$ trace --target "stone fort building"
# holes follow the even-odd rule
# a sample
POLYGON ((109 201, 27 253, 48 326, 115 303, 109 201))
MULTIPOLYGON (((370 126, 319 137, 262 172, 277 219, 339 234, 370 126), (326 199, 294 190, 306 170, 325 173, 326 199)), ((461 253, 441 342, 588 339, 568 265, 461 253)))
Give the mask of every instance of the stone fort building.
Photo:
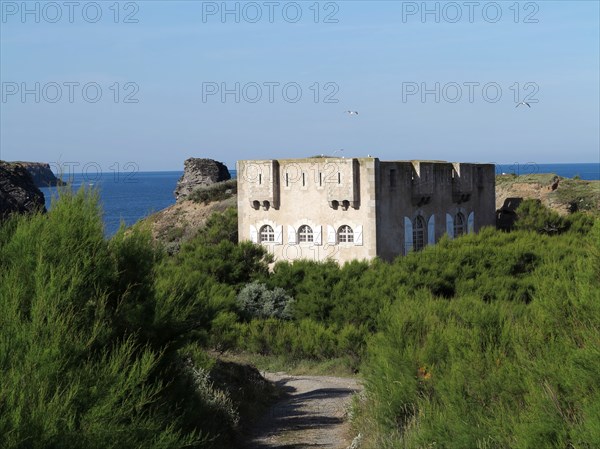
POLYGON ((493 164, 454 163, 433 161, 381 161, 377 158, 322 158, 238 161, 238 227, 240 240, 248 240, 265 245, 277 260, 313 259, 318 261, 333 259, 341 263, 355 259, 371 259, 377 256, 387 261, 434 244, 446 233, 452 238, 477 231, 484 226, 495 226, 495 168, 493 164))

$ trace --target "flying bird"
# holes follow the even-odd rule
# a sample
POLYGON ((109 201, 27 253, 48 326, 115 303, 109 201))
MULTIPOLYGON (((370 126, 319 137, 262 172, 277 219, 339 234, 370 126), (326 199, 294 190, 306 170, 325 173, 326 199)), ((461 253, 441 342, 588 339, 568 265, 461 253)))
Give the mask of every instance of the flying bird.
POLYGON ((347 113, 349 115, 359 115, 359 112, 357 111, 351 111, 349 110, 344 112, 347 113))
POLYGON ((528 103, 524 101, 521 102, 516 105, 516 109, 517 108, 521 105, 525 105, 529 107, 530 109, 531 107, 532 106, 528 103))

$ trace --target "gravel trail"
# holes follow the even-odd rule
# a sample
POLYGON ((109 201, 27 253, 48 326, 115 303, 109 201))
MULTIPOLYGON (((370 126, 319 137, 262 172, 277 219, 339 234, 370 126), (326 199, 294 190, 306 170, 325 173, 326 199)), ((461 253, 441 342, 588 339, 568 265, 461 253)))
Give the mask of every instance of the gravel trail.
POLYGON ((318 376, 293 376, 282 373, 266 374, 265 377, 276 384, 284 393, 284 397, 271 407, 264 416, 258 419, 247 440, 246 449, 301 449, 310 448, 333 449, 346 449, 352 442, 353 436, 347 418, 352 396, 363 389, 356 379, 318 376))

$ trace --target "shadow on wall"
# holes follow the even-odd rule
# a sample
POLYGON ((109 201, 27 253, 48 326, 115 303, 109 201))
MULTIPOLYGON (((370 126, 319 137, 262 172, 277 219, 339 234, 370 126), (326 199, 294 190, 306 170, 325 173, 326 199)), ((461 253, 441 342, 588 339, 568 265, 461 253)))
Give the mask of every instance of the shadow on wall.
POLYGON ((523 200, 523 198, 519 197, 514 197, 512 198, 507 198, 504 203, 502 207, 496 211, 496 227, 501 230, 508 231, 512 230, 517 217, 516 210, 519 207, 523 200))

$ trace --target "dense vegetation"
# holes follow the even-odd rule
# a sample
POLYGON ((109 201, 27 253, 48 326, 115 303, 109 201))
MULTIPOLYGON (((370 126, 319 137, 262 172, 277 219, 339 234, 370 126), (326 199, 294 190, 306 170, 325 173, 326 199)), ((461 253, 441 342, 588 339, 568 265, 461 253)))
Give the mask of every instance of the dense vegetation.
POLYGON ((340 361, 349 369, 364 374, 367 396, 357 403, 355 425, 364 434, 366 448, 600 448, 600 335, 599 261, 600 222, 580 213, 561 218, 535 202, 525 201, 518 211, 517 231, 506 233, 490 229, 454 240, 442 239, 439 244, 390 263, 380 261, 347 263, 279 262, 269 271, 271 259, 265 249, 247 242, 238 243, 236 210, 213 215, 199 235, 173 256, 165 256, 140 227, 105 240, 95 196, 83 192, 63 196, 47 215, 13 218, 0 227, 0 447, 73 447, 233 447, 240 416, 269 391, 251 370, 231 374, 235 367, 216 361, 212 351, 242 351, 289 360, 340 361))
MULTIPOLYGON (((193 303, 178 304, 176 292, 163 293, 160 282, 155 287, 155 278, 163 256, 153 245, 148 232, 123 230, 110 240, 105 240, 103 226, 95 195, 83 192, 74 195, 65 191, 48 214, 13 218, 0 225, 0 447, 5 448, 220 448, 233 447, 232 434, 239 418, 234 396, 209 377, 217 366, 197 344, 197 337, 207 325, 202 313, 228 294, 212 292, 207 282, 202 307, 195 308, 193 303)), ((268 389, 259 382, 250 382, 237 389, 236 396, 242 402, 264 397, 268 389)), ((232 384, 238 374, 227 367, 220 374, 224 384, 232 384)))
POLYGON ((448 260, 462 266, 463 276, 471 277, 474 284, 487 284, 498 293, 491 299, 481 287, 456 293, 450 301, 426 288, 407 292, 382 314, 381 330, 370 342, 364 370, 368 393, 359 422, 362 427, 371 429, 369 447, 386 448, 591 448, 600 447, 600 278, 600 227, 597 222, 588 236, 575 233, 552 237, 529 233, 517 233, 505 236, 484 235, 465 238, 460 247, 446 254, 448 260), (506 251, 522 255, 505 261, 504 266, 513 273, 514 284, 509 277, 495 281, 488 276, 493 267, 487 266, 484 273, 473 271, 473 261, 480 259, 477 248, 482 239, 486 240, 490 252, 497 257, 506 251))
POLYGON ((334 263, 278 262, 271 273, 254 268, 240 294, 241 282, 226 281, 234 287, 228 307, 214 313, 212 337, 215 346, 298 359, 328 360, 342 357, 353 370, 361 369, 367 383, 367 397, 358 407, 357 427, 366 435, 365 446, 375 448, 411 448, 434 447, 463 448, 591 448, 600 446, 600 335, 599 261, 600 223, 581 213, 562 217, 534 201, 524 201, 518 211, 518 231, 506 233, 490 229, 452 241, 444 238, 438 245, 396 260, 392 265, 378 261, 349 263, 341 267, 334 263), (255 307, 262 295, 267 311, 255 307))
POLYGON ((231 197, 237 193, 237 179, 234 179, 220 182, 207 186, 198 187, 189 195, 188 199, 194 202, 199 203, 207 204, 214 201, 221 201, 231 197))

